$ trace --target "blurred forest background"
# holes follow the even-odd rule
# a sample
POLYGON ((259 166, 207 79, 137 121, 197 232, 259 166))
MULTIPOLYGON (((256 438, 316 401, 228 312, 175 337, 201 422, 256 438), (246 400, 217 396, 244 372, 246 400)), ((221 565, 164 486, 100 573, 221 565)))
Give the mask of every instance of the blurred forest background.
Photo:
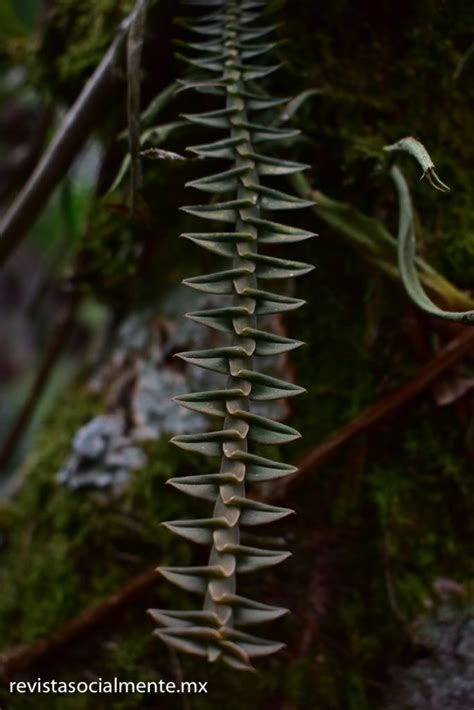
MULTIPOLYGON (((243 675, 190 658, 178 658, 154 639, 146 608, 189 605, 189 597, 153 575, 154 566, 192 563, 200 553, 159 526, 165 520, 191 517, 201 507, 163 484, 170 476, 210 471, 207 463, 168 444, 171 435, 203 428, 199 415, 181 411, 170 397, 213 383, 172 357, 177 351, 210 346, 204 329, 182 319, 185 311, 196 308, 196 295, 180 285, 181 279, 214 270, 215 257, 177 238, 197 225, 178 208, 197 199, 183 184, 206 173, 206 165, 195 159, 142 160, 143 181, 133 218, 129 212, 126 53, 120 23, 133 10, 132 0, 1 0, 0 11, 0 315, 3 326, 0 353, 0 679, 28 678, 153 680, 200 679, 209 681, 209 694, 192 697, 9 696, 7 685, 0 685, 0 705, 15 708, 207 708, 211 706, 330 710, 411 709, 473 710, 474 692, 473 540, 474 536, 474 330, 420 314, 404 293, 396 265, 397 202, 382 147, 410 134, 423 141, 451 192, 441 195, 420 179, 420 167, 406 155, 398 159, 413 192, 421 272, 434 300, 448 309, 474 309, 473 33, 474 4, 465 0, 365 1, 268 0, 266 13, 278 22, 280 71, 265 80, 274 95, 300 97, 287 107, 302 135, 288 142, 285 157, 312 164, 296 188, 319 203, 290 219, 321 236, 291 249, 291 257, 317 265, 291 289, 309 304, 272 325, 308 346, 279 359, 274 372, 308 389, 299 401, 273 409, 273 415, 300 429, 303 438, 284 450, 285 461, 302 464, 302 475, 280 491, 280 498, 298 514, 263 531, 294 552, 290 561, 243 584, 250 597, 256 584, 263 601, 289 607, 293 613, 272 627, 272 636, 286 642, 285 650, 258 665, 258 673, 243 675), (12 225, 8 216, 43 154, 56 140, 72 107, 112 44, 116 56, 85 111, 73 114, 73 132, 12 225)), ((175 18, 189 11, 171 0, 158 0, 149 6, 141 69, 141 146, 186 155, 186 146, 208 140, 207 130, 181 120, 182 112, 202 112, 202 95, 173 94, 185 68, 171 41, 188 37, 175 18)))

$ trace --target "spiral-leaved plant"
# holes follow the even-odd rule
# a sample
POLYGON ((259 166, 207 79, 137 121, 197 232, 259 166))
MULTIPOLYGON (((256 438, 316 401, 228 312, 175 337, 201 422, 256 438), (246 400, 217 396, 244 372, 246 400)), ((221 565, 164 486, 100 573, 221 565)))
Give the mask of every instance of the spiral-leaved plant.
POLYGON ((262 329, 261 317, 298 308, 304 301, 262 289, 262 282, 297 276, 311 271, 312 266, 260 253, 260 248, 300 241, 312 237, 312 233, 267 219, 267 212, 305 207, 313 203, 262 185, 260 178, 295 173, 307 166, 259 153, 259 143, 270 146, 296 135, 298 131, 274 128, 275 109, 286 101, 272 98, 259 86, 259 81, 278 67, 256 65, 248 61, 273 49, 274 43, 256 42, 274 28, 253 25, 264 3, 251 0, 192 1, 188 4, 213 6, 212 13, 188 23, 191 30, 207 37, 206 41, 188 45, 200 55, 188 60, 198 71, 198 76, 182 82, 184 87, 216 95, 226 104, 218 110, 186 116, 190 121, 223 130, 226 136, 212 143, 190 148, 199 157, 229 160, 229 169, 191 182, 192 187, 221 197, 211 203, 182 208, 191 215, 225 224, 226 231, 190 233, 182 236, 229 260, 226 270, 185 280, 193 289, 223 296, 223 306, 187 314, 190 318, 227 335, 227 341, 219 348, 181 353, 183 360, 228 375, 225 389, 188 394, 177 398, 183 406, 208 414, 222 422, 215 431, 177 436, 172 441, 182 448, 220 459, 219 473, 172 478, 172 485, 184 492, 214 503, 212 518, 166 522, 167 527, 183 537, 211 548, 208 565, 180 568, 159 568, 162 575, 182 588, 205 597, 202 611, 151 610, 160 627, 155 634, 173 648, 224 662, 237 669, 250 669, 253 658, 277 652, 282 645, 239 630, 244 627, 280 617, 286 610, 237 595, 236 575, 255 571, 282 562, 290 553, 253 547, 241 544, 241 528, 279 520, 293 511, 249 499, 245 494, 248 483, 271 481, 295 472, 292 466, 257 455, 252 447, 261 444, 282 444, 300 437, 295 429, 254 412, 258 402, 296 396, 303 388, 262 373, 255 365, 256 358, 284 353, 303 343, 262 329))

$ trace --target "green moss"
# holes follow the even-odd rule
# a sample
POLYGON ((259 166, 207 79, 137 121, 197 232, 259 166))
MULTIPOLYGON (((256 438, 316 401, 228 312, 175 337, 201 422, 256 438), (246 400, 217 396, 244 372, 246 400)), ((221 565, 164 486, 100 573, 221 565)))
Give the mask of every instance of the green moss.
MULTIPOLYGON (((389 605, 383 553, 384 536, 389 533, 389 564, 398 607, 409 621, 422 610, 435 576, 451 576, 460 580, 472 566, 463 541, 473 535, 468 513, 474 502, 468 486, 461 433, 453 426, 449 409, 429 409, 422 400, 400 426, 383 427, 371 444, 359 484, 352 478, 350 446, 306 484, 296 495, 299 534, 290 544, 295 557, 284 577, 275 572, 265 581, 267 601, 286 604, 295 610, 295 616, 267 634, 289 639, 290 650, 306 618, 314 563, 326 554, 330 568, 326 579, 328 597, 318 633, 305 659, 288 662, 285 657, 261 664, 258 674, 244 679, 227 668, 210 667, 192 658, 181 659, 185 679, 208 680, 210 695, 190 700, 193 710, 204 710, 223 703, 230 710, 251 706, 263 707, 283 697, 297 708, 313 707, 330 710, 346 707, 361 710, 379 707, 380 680, 388 663, 399 659, 407 642, 406 632, 389 605), (328 556, 325 534, 331 539, 328 556)), ((210 470, 205 459, 185 455, 164 441, 146 445, 149 463, 137 473, 126 496, 105 506, 88 495, 58 490, 53 476, 68 453, 71 434, 101 407, 93 397, 71 392, 62 399, 40 436, 30 468, 29 481, 15 505, 2 512, 2 527, 8 536, 2 572, 5 594, 1 598, 2 637, 6 645, 47 635, 67 619, 104 598, 137 572, 151 564, 186 564, 196 552, 159 527, 162 520, 201 514, 201 506, 162 485, 170 475, 210 470)), ((54 678, 82 679, 83 653, 87 653, 87 668, 98 677, 149 680, 174 678, 173 662, 164 647, 150 637, 152 625, 140 607, 130 610, 103 638, 88 640, 89 650, 72 651, 54 667, 54 678)), ((340 359, 324 356, 316 368, 307 355, 298 360, 297 379, 313 390, 328 382, 343 406, 342 412, 333 404, 319 408, 317 437, 321 437, 373 397, 374 375, 365 380, 363 363, 373 357, 365 348, 362 318, 349 329, 333 326, 329 343, 340 359), (352 367, 342 355, 350 347, 352 367)), ((158 584, 156 605, 194 607, 195 601, 166 584, 158 584)), ((45 701, 38 696, 35 707, 101 708, 94 699, 77 696, 45 701)), ((351 281, 339 289, 340 319, 345 319, 348 307, 356 312, 363 303, 364 290, 359 288, 359 300, 350 301, 351 281)), ((390 369, 393 356, 389 335, 376 350, 379 361, 375 372, 390 369)), ((329 323, 326 308, 319 308, 307 335, 317 339, 329 323)), ((147 701, 126 695, 113 699, 114 707, 129 709, 147 701)), ((306 428, 306 439, 312 439, 313 413, 298 411, 299 420, 306 428)), ((329 253, 325 255, 326 279, 335 278, 329 253)), ((319 305, 328 306, 335 300, 328 286, 319 305)), ((174 698, 162 696, 160 707, 174 709, 174 698)))
POLYGON ((133 5, 133 0, 87 0, 79 4, 73 0, 55 0, 48 9, 48 18, 35 60, 31 67, 34 82, 50 91, 53 86, 58 90, 76 93, 84 80, 90 75, 102 58, 112 39, 120 22, 128 13, 133 5))
POLYGON ((58 486, 54 478, 70 452, 70 441, 77 429, 96 414, 101 404, 88 394, 75 389, 60 400, 37 439, 34 454, 29 462, 25 483, 16 501, 0 510, 0 524, 6 543, 1 560, 0 636, 2 647, 23 643, 48 635, 62 623, 118 588, 132 574, 122 559, 134 559, 139 571, 148 565, 159 562, 165 564, 172 559, 175 564, 184 564, 190 556, 187 545, 175 541, 160 525, 161 521, 181 516, 181 497, 164 486, 164 481, 187 466, 196 471, 200 465, 194 457, 181 454, 165 441, 147 445, 148 465, 138 472, 125 498, 106 502, 88 493, 71 491, 58 486))
POLYGON ((371 214, 392 212, 391 224, 395 225, 394 196, 389 180, 382 186, 372 159, 381 146, 412 134, 426 145, 442 178, 452 187, 452 193, 443 197, 419 180, 419 171, 407 156, 398 159, 407 172, 421 224, 419 232, 426 254, 436 267, 460 287, 469 288, 473 281, 474 178, 470 169, 474 153, 469 136, 473 100, 472 63, 456 81, 453 74, 470 44, 465 28, 473 21, 472 9, 461 2, 448 7, 431 0, 418 4, 381 2, 355 13, 353 3, 343 0, 316 8, 311 1, 300 0, 296 11, 291 3, 287 3, 280 32, 290 40, 280 49, 287 67, 287 79, 281 78, 282 91, 296 92, 310 87, 323 88, 326 92, 312 100, 299 112, 297 120, 310 142, 301 146, 301 157, 307 162, 312 153, 316 183, 326 194, 354 204, 371 214), (308 33, 301 30, 304 26, 312 28, 308 33))
POLYGON ((83 537, 81 512, 88 513, 82 506, 68 505, 68 495, 58 489, 53 477, 69 454, 71 437, 76 429, 90 418, 97 405, 93 397, 78 390, 71 397, 73 405, 64 398, 58 402, 54 414, 50 415, 40 436, 34 453, 29 462, 23 489, 15 503, 0 510, 0 525, 6 538, 6 546, 1 559, 2 594, 0 601, 0 636, 2 646, 33 640, 51 631, 63 620, 75 613, 78 600, 76 590, 81 585, 71 554, 71 533, 83 537))

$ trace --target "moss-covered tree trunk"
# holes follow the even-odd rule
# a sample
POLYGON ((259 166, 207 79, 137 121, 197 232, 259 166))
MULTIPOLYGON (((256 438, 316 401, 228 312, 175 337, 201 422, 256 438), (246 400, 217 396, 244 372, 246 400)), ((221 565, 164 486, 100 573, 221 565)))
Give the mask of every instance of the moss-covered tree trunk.
MULTIPOLYGON (((290 562, 244 583, 244 594, 293 611, 272 629, 288 646, 250 676, 187 657, 178 658, 151 636, 153 626, 145 612, 148 607, 188 608, 190 599, 158 579, 121 613, 26 670, 21 678, 156 680, 208 680, 208 694, 186 697, 183 708, 314 708, 320 710, 427 707, 466 710, 472 706, 472 553, 473 523, 472 364, 467 353, 402 407, 365 428, 289 489, 284 505, 295 509, 298 516, 272 525, 273 540, 294 552, 290 562)), ((69 620, 100 602, 152 566, 204 564, 203 555, 159 526, 165 520, 201 516, 203 507, 163 485, 170 476, 213 472, 206 463, 167 444, 170 435, 202 423, 180 418, 168 399, 199 384, 171 356, 200 338, 180 317, 189 306, 178 287, 181 278, 216 271, 214 259, 176 239, 192 222, 177 208, 190 202, 184 183, 203 174, 199 161, 148 161, 143 165, 144 182, 134 219, 127 214, 127 178, 107 195, 126 152, 126 142, 115 140, 126 127, 125 80, 118 78, 117 99, 97 129, 104 149, 98 188, 81 247, 80 270, 75 281, 82 297, 103 302, 114 316, 99 365, 85 368, 54 404, 22 466, 26 478, 18 495, 0 506, 0 643, 3 650, 51 636, 69 620), (80 430, 88 455, 72 439, 80 430), (95 429, 80 429, 104 414, 95 429)), ((413 191, 422 256, 468 296, 474 273, 472 144, 473 60, 468 56, 474 13, 469 2, 361 3, 269 0, 267 9, 281 21, 276 33, 288 41, 276 50, 284 66, 271 84, 272 92, 292 96, 316 88, 292 119, 304 136, 288 146, 287 156, 313 166, 307 178, 313 189, 382 222, 390 234, 396 234, 397 201, 381 158, 383 146, 411 134, 424 142, 452 193, 440 196, 418 179, 417 167, 402 159, 413 191)), ((447 327, 417 312, 404 294, 391 256, 371 258, 344 231, 329 225, 317 208, 298 218, 298 226, 321 236, 297 246, 291 256, 318 267, 290 292, 309 306, 273 324, 308 344, 276 367, 307 389, 306 397, 272 413, 301 431, 303 439, 290 445, 286 460, 295 464, 339 428, 419 374, 463 326, 447 327)), ((129 10, 129 3, 54 1, 44 20, 43 40, 29 62, 28 81, 59 99, 75 96, 113 35, 115 22, 129 10)), ((185 38, 185 31, 171 22, 178 9, 165 1, 150 8, 143 63, 143 92, 145 104, 183 73, 179 60, 173 58, 168 37, 185 38)), ((152 133, 149 145, 183 155, 188 144, 208 141, 206 130, 177 124, 180 114, 208 110, 208 98, 176 96, 143 129, 166 125, 152 133)), ((11 696, 6 688, 1 698, 11 708, 181 707, 174 696, 11 696)), ((272 491, 265 487, 257 495, 271 499, 272 491)))

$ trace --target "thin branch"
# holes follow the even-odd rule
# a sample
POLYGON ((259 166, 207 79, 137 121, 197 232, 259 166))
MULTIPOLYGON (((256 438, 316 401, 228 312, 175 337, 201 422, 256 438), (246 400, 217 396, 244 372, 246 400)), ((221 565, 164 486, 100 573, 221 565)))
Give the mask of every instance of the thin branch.
POLYGON ((466 52, 457 66, 454 72, 452 77, 454 81, 458 80, 460 76, 467 64, 474 54, 474 43, 470 45, 470 46, 466 52))
POLYGON ((466 354, 474 349, 474 333, 470 328, 466 328, 460 336, 450 342, 427 363, 419 369, 415 375, 398 389, 373 404, 352 420, 333 433, 321 444, 315 448, 300 461, 297 472, 286 478, 284 482, 274 486, 271 497, 273 501, 287 495, 289 491, 298 485, 308 476, 314 473, 333 455, 345 444, 356 435, 381 422, 417 396, 429 387, 447 370, 460 360, 466 354))
POLYGON ((104 109, 108 102, 114 83, 113 71, 118 61, 128 31, 142 2, 138 0, 133 10, 121 24, 114 39, 105 55, 75 102, 66 115, 60 127, 22 190, 9 208, 0 224, 0 263, 4 262, 13 251, 17 248, 40 213, 45 203, 55 188, 66 173, 84 142, 103 115, 104 109))
POLYGON ((0 681, 5 682, 16 674, 25 671, 37 662, 42 662, 51 656, 59 653, 68 645, 88 633, 92 632, 115 616, 140 600, 152 590, 158 579, 158 575, 155 568, 146 571, 134 578, 116 593, 110 596, 99 605, 85 611, 77 617, 68 622, 49 638, 39 640, 29 645, 20 645, 0 654, 0 681))
POLYGON ((75 312, 78 300, 75 292, 69 298, 65 312, 51 340, 36 374, 29 393, 20 410, 8 434, 0 451, 0 473, 6 468, 22 437, 47 385, 55 365, 60 356, 73 328, 75 312))
POLYGON ((135 19, 130 28, 127 43, 127 106, 129 151, 131 159, 130 164, 130 214, 133 218, 135 214, 137 198, 142 185, 142 178, 140 146, 141 123, 140 119, 141 83, 141 59, 145 33, 148 4, 147 0, 139 0, 135 19))

